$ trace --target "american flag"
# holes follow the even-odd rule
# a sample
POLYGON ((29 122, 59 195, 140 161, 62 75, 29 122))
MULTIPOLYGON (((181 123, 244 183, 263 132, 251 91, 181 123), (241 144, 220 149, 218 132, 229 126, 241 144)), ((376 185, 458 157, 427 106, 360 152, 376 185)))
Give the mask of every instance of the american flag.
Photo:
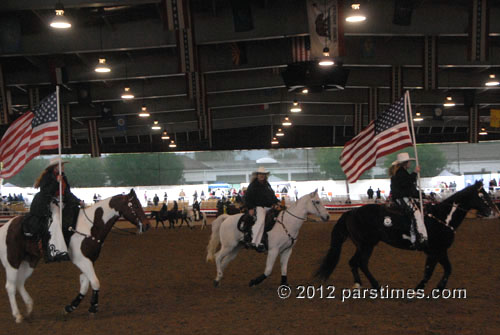
POLYGON ((293 37, 292 40, 292 61, 295 62, 300 62, 309 61, 311 57, 310 44, 309 37, 305 36, 300 36, 298 37, 293 37))
POLYGON ((6 179, 10 178, 17 174, 30 160, 39 155, 41 150, 52 149, 58 148, 58 134, 59 132, 57 114, 57 102, 56 93, 54 92, 42 100, 40 104, 32 111, 26 112, 12 123, 0 141, 0 159, 3 163, 3 167, 1 172, 0 177, 6 179))
POLYGON ((393 104, 376 119, 372 122, 356 136, 346 144, 341 154, 340 162, 343 170, 347 177, 349 183, 355 183, 365 171, 376 165, 376 159, 394 152, 413 144, 409 131, 408 123, 405 112, 405 99, 403 95, 400 101, 393 104))

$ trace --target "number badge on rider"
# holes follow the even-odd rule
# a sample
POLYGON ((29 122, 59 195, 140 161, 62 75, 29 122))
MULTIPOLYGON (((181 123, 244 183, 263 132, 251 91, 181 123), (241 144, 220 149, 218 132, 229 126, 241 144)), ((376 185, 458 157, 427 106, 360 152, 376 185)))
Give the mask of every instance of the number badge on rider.
POLYGON ((387 217, 384 217, 384 226, 389 227, 393 226, 392 225, 392 221, 390 217, 389 216, 385 216, 387 217))

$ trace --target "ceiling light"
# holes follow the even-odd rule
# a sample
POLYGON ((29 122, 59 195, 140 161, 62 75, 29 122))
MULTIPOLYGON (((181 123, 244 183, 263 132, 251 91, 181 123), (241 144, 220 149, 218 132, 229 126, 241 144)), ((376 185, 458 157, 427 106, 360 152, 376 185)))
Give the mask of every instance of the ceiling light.
POLYGON ((161 137, 162 140, 166 140, 170 139, 166 130, 164 130, 161 137))
POLYGON ((59 2, 58 2, 55 7, 55 15, 53 19, 50 24, 51 28, 62 29, 67 29, 71 27, 71 23, 68 20, 64 15, 64 9, 63 5, 59 2))
POLYGON ((443 105, 445 107, 451 107, 455 106, 455 104, 451 96, 447 96, 445 101, 443 105))
POLYGON ((485 128, 481 128, 481 130, 478 134, 483 136, 488 135, 488 133, 485 128))
POLYGON ((160 123, 156 120, 152 123, 154 123, 152 127, 152 130, 159 130, 162 128, 157 124, 160 123))
POLYGON ((279 144, 279 142, 276 137, 273 137, 272 142, 271 140, 271 144, 275 145, 278 144, 279 144))
POLYGON ((417 111, 416 116, 417 117, 413 118, 413 121, 418 122, 419 122, 423 121, 423 117, 422 117, 420 112, 418 112, 417 111))
POLYGON ((175 140, 171 140, 170 144, 169 145, 170 148, 175 148, 176 146, 175 142, 173 141, 175 140))
POLYGON ((305 94, 307 94, 309 92, 308 88, 304 88, 303 90, 302 88, 302 93, 305 94))
POLYGON ((284 136, 284 133, 283 133, 281 128, 279 128, 276 134, 276 136, 280 137, 284 136))
POLYGON ((297 113, 302 111, 300 106, 297 100, 295 100, 294 99, 293 104, 290 110, 290 111, 294 113, 297 113))
POLYGON ((122 99, 127 99, 125 100, 133 99, 134 97, 134 96, 130 88, 131 87, 126 86, 121 96, 122 99))
POLYGON ((107 66, 105 58, 99 58, 98 64, 95 69, 95 72, 102 73, 107 73, 111 72, 111 69, 107 66))
POLYGON ((355 3, 352 3, 350 12, 346 17, 346 21, 352 23, 365 21, 366 17, 362 12, 360 8, 360 4, 357 2, 353 2, 355 3))
POLYGON ((318 64, 321 66, 330 66, 334 65, 334 61, 333 58, 330 57, 329 48, 327 47, 326 46, 323 50, 323 57, 321 58, 320 59, 318 64))
POLYGON ((288 117, 285 117, 282 123, 283 126, 291 126, 292 124, 292 123, 288 117))
POLYGON ((150 114, 147 110, 147 108, 144 104, 141 108, 141 112, 139 113, 139 117, 149 117, 150 115, 150 114))
POLYGON ((495 74, 491 74, 489 75, 489 79, 485 84, 485 86, 496 86, 500 85, 500 82, 496 79, 495 74))

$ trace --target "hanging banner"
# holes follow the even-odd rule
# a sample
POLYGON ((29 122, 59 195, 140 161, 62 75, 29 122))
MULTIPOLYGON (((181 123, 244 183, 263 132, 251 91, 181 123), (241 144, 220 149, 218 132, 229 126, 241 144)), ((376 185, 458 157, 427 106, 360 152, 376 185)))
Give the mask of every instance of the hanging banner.
POLYGON ((325 1, 307 0, 307 7, 309 28, 311 49, 311 58, 320 58, 323 54, 323 50, 325 47, 329 47, 330 56, 335 57, 343 56, 344 52, 343 29, 342 0, 329 0, 325 1))
POLYGON ((490 126, 494 128, 500 128, 500 110, 498 109, 491 109, 490 112, 490 126))

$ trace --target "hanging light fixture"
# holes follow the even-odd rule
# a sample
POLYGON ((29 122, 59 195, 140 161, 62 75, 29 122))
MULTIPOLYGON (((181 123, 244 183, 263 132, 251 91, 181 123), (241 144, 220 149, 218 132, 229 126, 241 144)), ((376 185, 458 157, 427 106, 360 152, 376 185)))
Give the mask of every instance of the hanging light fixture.
POLYGON ((496 78, 495 74, 490 74, 489 77, 488 81, 485 84, 485 86, 491 87, 492 86, 496 86, 500 85, 500 82, 496 78))
POLYGON ((485 128, 481 128, 481 130, 478 134, 483 136, 488 135, 488 133, 485 128))
POLYGON ((332 57, 330 57, 329 48, 327 47, 326 46, 323 50, 323 57, 320 59, 318 64, 325 67, 334 65, 334 61, 332 57))
POLYGON ((346 17, 345 21, 352 23, 361 22, 366 20, 366 17, 362 12, 360 8, 360 4, 358 1, 354 1, 351 5, 351 9, 346 17))
MULTIPOLYGON (((111 70, 108 65, 107 67, 106 61, 106 57, 102 56, 98 58, 98 63, 95 69, 95 72, 102 73, 107 73, 111 72, 111 70)), ((103 53, 103 49, 102 30, 102 26, 101 24, 99 32, 100 34, 100 42, 101 54, 103 53)))
POLYGON ((277 137, 281 137, 284 136, 284 133, 283 133, 281 128, 279 128, 276 134, 277 137))
POLYGON ((291 126, 292 124, 291 120, 287 117, 285 117, 282 123, 283 126, 291 126))
POLYGON ((167 140, 171 138, 169 137, 167 132, 166 129, 165 129, 162 134, 161 139, 163 140, 167 140))
POLYGON ((294 100, 293 103, 292 108, 291 106, 290 112, 297 113, 302 111, 302 110, 297 100, 294 100))
POLYGON ((308 94, 309 91, 308 88, 303 88, 302 91, 303 94, 308 94))
POLYGON ((138 115, 140 117, 149 117, 150 115, 150 113, 148 111, 146 106, 142 104, 141 111, 138 115))
POLYGON ((272 141, 271 139, 271 144, 274 145, 280 144, 279 143, 279 142, 276 137, 273 137, 272 141))
POLYGON ((131 90, 129 86, 125 86, 121 96, 122 99, 129 100, 134 98, 135 97, 131 90))
POLYGON ((419 122, 423 121, 423 117, 422 117, 420 112, 416 112, 416 115, 414 119, 413 117, 413 121, 418 122, 419 122))
POLYGON ((443 104, 444 107, 454 107, 455 105, 455 104, 451 96, 447 96, 444 103, 443 104))
POLYGON ((156 119, 153 123, 152 130, 161 130, 161 128, 158 123, 159 123, 156 119))
POLYGON ((51 27, 57 29, 66 29, 71 28, 71 24, 64 14, 64 8, 62 4, 63 3, 58 2, 55 7, 55 15, 50 24, 51 27))
POLYGON ((174 148, 177 147, 177 146, 174 140, 171 140, 170 144, 169 145, 170 148, 174 148))

